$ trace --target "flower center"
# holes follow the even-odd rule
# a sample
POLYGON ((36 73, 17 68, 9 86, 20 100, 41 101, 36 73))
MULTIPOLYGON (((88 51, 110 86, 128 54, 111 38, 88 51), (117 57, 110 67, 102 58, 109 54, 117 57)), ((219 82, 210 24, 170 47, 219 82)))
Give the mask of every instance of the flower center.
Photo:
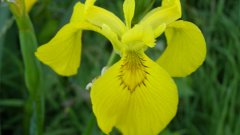
POLYGON ((147 75, 149 74, 147 71, 146 60, 144 59, 144 55, 143 53, 139 53, 135 51, 130 51, 126 52, 122 59, 122 61, 123 61, 120 69, 119 78, 121 82, 121 84, 120 85, 125 89, 129 90, 131 93, 134 92, 137 87, 145 86, 146 85, 145 82, 147 79, 147 75))

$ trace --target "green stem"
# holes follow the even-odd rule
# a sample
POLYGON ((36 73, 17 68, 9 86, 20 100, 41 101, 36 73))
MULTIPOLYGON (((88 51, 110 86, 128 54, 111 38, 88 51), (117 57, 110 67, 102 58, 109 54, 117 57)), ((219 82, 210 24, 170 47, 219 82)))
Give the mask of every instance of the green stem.
POLYGON ((114 64, 119 57, 118 54, 116 54, 114 50, 113 50, 107 64, 107 67, 109 67, 114 64))
POLYGON ((95 118, 93 114, 90 115, 90 120, 89 120, 86 128, 84 132, 83 131, 83 135, 91 135, 92 134, 91 130, 92 132, 93 127, 96 123, 96 122, 95 118))
POLYGON ((24 14, 24 15, 20 17, 16 17, 17 24, 19 29, 19 33, 21 50, 23 58, 25 71, 25 81, 29 94, 29 98, 26 104, 26 118, 25 120, 26 124, 26 128, 30 128, 30 130, 28 130, 26 134, 35 135, 41 135, 42 133, 43 124, 44 120, 44 100, 42 84, 43 80, 42 71, 40 64, 35 57, 34 53, 37 48, 37 42, 34 30, 32 24, 31 20, 27 14, 24 14))

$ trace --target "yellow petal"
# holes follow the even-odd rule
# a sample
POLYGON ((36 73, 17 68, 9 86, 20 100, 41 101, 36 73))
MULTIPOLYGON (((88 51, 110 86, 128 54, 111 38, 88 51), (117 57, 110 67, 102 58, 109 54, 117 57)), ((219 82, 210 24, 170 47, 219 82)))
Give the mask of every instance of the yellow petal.
POLYGON ((88 11, 90 7, 94 6, 94 2, 95 4, 96 0, 86 0, 85 3, 85 12, 89 12, 88 11))
POLYGON ((173 81, 166 71, 165 71, 157 64, 148 58, 144 53, 129 52, 124 54, 122 59, 114 65, 108 69, 105 73, 94 82, 92 87, 91 94, 91 99, 92 101, 94 114, 96 115, 97 121, 99 126, 104 133, 109 134, 114 126, 117 128, 125 135, 155 135, 165 128, 166 126, 171 120, 175 115, 177 109, 178 99, 177 89, 173 81))
POLYGON ((32 9, 33 5, 38 1, 36 0, 25 0, 25 6, 26 12, 28 12, 32 9))
POLYGON ((128 30, 122 37, 122 42, 126 44, 130 44, 129 47, 130 47, 136 43, 137 42, 141 42, 145 45, 149 46, 150 47, 154 47, 155 45, 155 34, 151 27, 148 25, 144 26, 140 24, 139 25, 135 25, 132 29, 128 30))
POLYGON ((76 21, 82 21, 84 20, 90 23, 99 27, 102 27, 103 25, 107 25, 111 30, 119 36, 123 34, 126 30, 126 28, 123 22, 116 16, 112 13, 102 8, 95 6, 89 6, 87 12, 85 13, 83 12, 85 8, 86 5, 83 4, 79 2, 75 5, 74 10, 74 12, 71 19, 71 22, 76 21))
POLYGON ((121 52, 122 46, 121 48, 122 43, 120 42, 116 33, 114 33, 112 29, 108 26, 104 24, 100 27, 94 25, 88 22, 74 22, 70 24, 75 26, 75 28, 83 30, 89 30, 97 32, 104 36, 110 41, 113 46, 113 47, 117 52, 121 52))
POLYGON ((95 0, 86 0, 85 4, 80 3, 82 2, 77 2, 74 7, 74 11, 71 17, 70 23, 71 22, 75 22, 73 21, 77 22, 86 20, 88 11, 92 8, 90 7, 93 7, 95 2, 97 1, 95 0))
POLYGON ((131 28, 131 23, 134 15, 135 9, 135 0, 125 0, 123 6, 124 15, 126 24, 128 28, 131 28))
POLYGON ((85 8, 84 4, 80 3, 82 2, 77 2, 74 6, 73 12, 71 16, 70 22, 81 22, 85 20, 85 15, 84 14, 85 8))
POLYGON ((162 2, 162 6, 154 9, 147 14, 141 21, 140 23, 144 25, 146 25, 146 24, 151 26, 153 30, 157 29, 160 25, 165 24, 167 25, 172 22, 180 18, 181 16, 181 7, 180 0, 163 0, 162 2))
POLYGON ((80 64, 81 48, 81 39, 82 31, 80 31, 70 24, 67 24, 61 29, 51 41, 44 45, 40 46, 35 54, 39 60, 48 65, 56 72, 61 75, 66 76, 68 76, 76 74, 80 64))
POLYGON ((168 71, 171 76, 176 77, 181 77, 186 76, 195 71, 203 62, 206 56, 206 44, 203 36, 201 32, 197 26, 190 22, 182 21, 177 21, 167 26, 166 32, 166 36, 168 45, 166 49, 162 55, 157 61, 166 71, 168 71))
POLYGON ((111 43, 113 47, 114 50, 118 53, 120 53, 122 48, 121 46, 122 44, 119 40, 117 34, 113 32, 113 30, 107 25, 103 24, 101 30, 93 30, 101 34, 107 38, 111 43))
MULTIPOLYGON (((89 14, 87 12, 85 16, 84 13, 86 7, 85 6, 85 5, 79 2, 75 4, 73 13, 71 17, 70 23, 75 23, 75 26, 79 28, 79 29, 90 30, 97 32, 101 34, 107 38, 112 44, 115 51, 120 52, 120 44, 121 44, 119 40, 118 41, 118 36, 116 32, 117 31, 115 28, 115 32, 106 22, 99 23, 97 26, 95 23, 88 22, 87 20, 91 20, 91 16, 87 15, 89 14)), ((92 0, 85 3, 88 4, 88 10, 93 9, 99 10, 97 9, 103 10, 99 8, 93 7, 95 0, 92 0)), ((92 17, 98 17, 93 15, 92 17)), ((108 12, 106 11, 104 9, 104 12, 108 12)), ((120 31, 119 35, 121 33, 120 31)), ((109 14, 111 13, 106 13, 109 14)), ((109 18, 109 15, 108 16, 109 18)))
POLYGON ((102 8, 94 6, 94 7, 91 8, 87 14, 87 20, 93 24, 94 24, 101 27, 102 25, 106 25, 112 29, 114 33, 117 33, 117 35, 122 35, 126 30, 126 28, 123 22, 116 16, 112 13, 102 8))
POLYGON ((106 26, 104 26, 101 28, 98 27, 86 22, 73 22, 75 23, 70 23, 65 25, 56 35, 50 42, 46 44, 39 47, 36 53, 36 57, 37 56, 39 60, 48 65, 56 72, 61 75, 65 76, 69 76, 73 75, 77 73, 77 69, 79 68, 81 51, 81 42, 82 30, 89 30, 97 32, 101 34, 109 39, 113 45, 113 46, 115 50, 120 52, 120 46, 121 44, 118 39, 116 35, 111 30, 111 29, 106 26))
POLYGON ((159 25, 154 31, 155 32, 154 35, 155 38, 159 37, 165 30, 166 28, 166 24, 161 24, 163 25, 159 25))

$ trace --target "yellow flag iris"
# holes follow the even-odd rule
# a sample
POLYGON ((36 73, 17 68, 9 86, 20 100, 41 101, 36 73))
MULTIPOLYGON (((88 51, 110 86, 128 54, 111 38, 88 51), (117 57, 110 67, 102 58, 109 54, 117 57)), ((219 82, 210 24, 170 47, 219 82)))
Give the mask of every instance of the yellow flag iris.
POLYGON ((112 13, 104 9, 94 5, 95 0, 86 0, 85 4, 78 2, 75 6, 70 22, 64 26, 50 42, 38 48, 36 55, 42 62, 48 65, 59 74, 64 76, 68 76, 76 74, 80 64, 81 48, 81 40, 82 30, 90 30, 95 31, 103 35, 110 40, 113 46, 114 50, 120 54, 121 59, 107 70, 106 72, 93 83, 91 91, 91 96, 93 111, 97 119, 98 125, 104 133, 109 134, 114 126, 125 135, 155 135, 165 128, 175 115, 177 110, 178 100, 178 94, 177 89, 172 77, 183 77, 195 71, 204 61, 206 54, 206 47, 204 38, 201 32, 197 26, 190 22, 178 20, 181 16, 181 9, 180 0, 163 0, 161 7, 158 7, 149 12, 139 23, 133 26, 131 24, 135 8, 135 0, 125 0, 123 6, 123 11, 125 19, 125 23, 112 13), (148 47, 154 47, 156 38, 160 36, 164 31, 168 42, 166 49, 156 62, 150 59, 144 52, 148 47))

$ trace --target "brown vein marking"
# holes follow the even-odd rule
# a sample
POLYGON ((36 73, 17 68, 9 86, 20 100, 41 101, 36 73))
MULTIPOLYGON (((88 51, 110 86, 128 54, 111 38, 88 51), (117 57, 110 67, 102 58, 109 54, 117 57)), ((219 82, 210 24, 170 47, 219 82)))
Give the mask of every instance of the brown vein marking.
POLYGON ((120 71, 118 77, 120 80, 120 86, 124 88, 122 89, 126 89, 130 91, 131 93, 135 91, 137 87, 145 86, 146 87, 145 81, 147 80, 147 75, 149 75, 149 73, 147 70, 148 66, 145 65, 146 61, 143 57, 143 55, 136 52, 131 51, 126 54, 123 59, 123 63, 120 68, 120 71))

